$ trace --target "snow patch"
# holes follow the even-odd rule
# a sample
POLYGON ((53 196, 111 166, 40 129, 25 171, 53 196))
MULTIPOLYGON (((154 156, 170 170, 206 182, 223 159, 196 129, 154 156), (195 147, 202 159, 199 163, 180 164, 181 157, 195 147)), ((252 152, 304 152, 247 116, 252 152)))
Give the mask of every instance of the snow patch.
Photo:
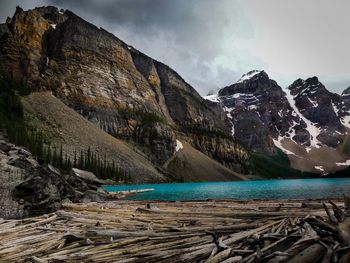
POLYGON ((321 172, 322 175, 326 175, 327 173, 324 168, 323 166, 314 166, 315 169, 321 172))
POLYGON ((176 139, 176 146, 175 151, 177 152, 181 149, 183 149, 183 145, 180 141, 176 139))
POLYGON ((245 81, 250 79, 256 75, 262 72, 263 71, 258 70, 255 70, 251 71, 243 75, 237 82, 237 83, 241 83, 245 81))
POLYGON ((348 127, 346 128, 350 128, 350 112, 347 112, 348 115, 341 117, 339 115, 339 110, 336 105, 332 102, 333 109, 336 114, 339 118, 339 119, 343 126, 348 127))
POLYGON ((340 117, 341 122, 345 127, 350 128, 350 116, 348 115, 346 116, 345 116, 341 118, 340 117))
POLYGON ((318 135, 320 134, 321 130, 313 123, 305 117, 302 114, 296 106, 295 103, 294 97, 290 94, 290 90, 289 89, 285 89, 286 95, 286 97, 290 105, 297 114, 301 120, 302 119, 305 122, 307 126, 307 130, 310 134, 311 138, 310 137, 311 146, 317 148, 319 148, 319 145, 321 145, 321 143, 317 138, 318 135))
POLYGON ((307 97, 309 101, 313 106, 314 108, 318 107, 318 103, 312 100, 308 97, 307 97))
POLYGON ((334 101, 331 102, 333 109, 333 110, 338 117, 339 108, 338 110, 337 106, 332 102, 334 101))
POLYGON ((213 94, 215 95, 209 95, 204 97, 204 99, 214 102, 220 102, 220 100, 218 94, 213 94))
POLYGON ((288 155, 293 155, 297 156, 296 154, 284 148, 282 144, 282 140, 284 139, 283 137, 279 136, 277 140, 275 139, 273 139, 273 141, 276 147, 277 147, 282 150, 282 151, 288 155))
POLYGON ((350 166, 350 159, 348 160, 347 160, 344 162, 340 163, 336 163, 337 166, 350 166))
POLYGON ((255 105, 249 105, 248 108, 248 110, 252 110, 257 109, 257 106, 255 105))
POLYGON ((314 168, 322 172, 324 172, 325 171, 323 167, 324 166, 314 166, 314 168))
POLYGON ((279 117, 282 118, 283 117, 282 110, 279 110, 278 113, 279 117))
POLYGON ((233 137, 234 134, 234 124, 232 120, 233 120, 233 118, 231 114, 231 111, 235 108, 229 108, 225 106, 224 105, 223 109, 226 113, 227 111, 227 116, 231 121, 232 128, 231 129, 231 133, 233 137))

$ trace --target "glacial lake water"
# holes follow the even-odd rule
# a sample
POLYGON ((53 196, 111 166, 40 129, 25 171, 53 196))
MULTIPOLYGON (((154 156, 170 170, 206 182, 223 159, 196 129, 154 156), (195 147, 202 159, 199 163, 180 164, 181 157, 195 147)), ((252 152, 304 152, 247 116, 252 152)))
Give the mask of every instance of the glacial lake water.
POLYGON ((320 179, 303 179, 281 180, 268 180, 246 181, 222 182, 190 183, 153 184, 112 186, 105 186, 106 191, 122 191, 124 190, 154 188, 154 191, 136 194, 128 197, 131 200, 160 200, 169 201, 219 199, 235 199, 239 200, 258 199, 313 199, 317 198, 340 197, 344 194, 350 194, 350 178, 324 178, 320 179))

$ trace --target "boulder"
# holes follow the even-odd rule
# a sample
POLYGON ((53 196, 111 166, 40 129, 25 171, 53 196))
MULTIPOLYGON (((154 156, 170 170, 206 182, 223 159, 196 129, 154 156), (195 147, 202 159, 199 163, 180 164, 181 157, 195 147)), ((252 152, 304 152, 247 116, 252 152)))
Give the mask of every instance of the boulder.
POLYGON ((60 208, 61 206, 62 200, 67 199, 74 201, 79 201, 81 196, 78 193, 64 178, 54 173, 46 166, 41 166, 41 167, 29 170, 30 177, 26 180, 15 187, 14 194, 15 198, 23 200, 25 213, 23 214, 29 216, 52 212, 60 208))
POLYGON ((105 181, 98 178, 91 172, 83 170, 78 169, 76 168, 72 168, 70 174, 70 175, 75 176, 80 178, 86 182, 92 184, 98 185, 102 185, 105 184, 105 181))
POLYGON ((82 202, 98 202, 105 201, 108 197, 108 193, 100 189, 96 191, 92 190, 89 190, 85 192, 83 198, 82 197, 82 202))
POLYGON ((11 155, 7 163, 10 165, 18 167, 22 169, 27 169, 38 166, 38 163, 33 157, 29 156, 28 157, 16 155, 12 154, 14 155, 11 155))
POLYGON ((0 140, 0 150, 6 153, 10 151, 11 150, 11 146, 3 140, 0 140))

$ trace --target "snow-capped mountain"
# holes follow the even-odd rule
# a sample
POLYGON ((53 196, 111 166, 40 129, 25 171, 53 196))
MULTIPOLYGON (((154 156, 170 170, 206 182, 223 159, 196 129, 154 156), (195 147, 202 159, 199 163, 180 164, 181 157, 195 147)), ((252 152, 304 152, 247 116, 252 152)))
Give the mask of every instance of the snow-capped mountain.
POLYGON ((206 99, 219 104, 227 112, 227 116, 231 123, 233 136, 240 143, 254 152, 264 153, 270 155, 276 154, 278 148, 288 155, 293 168, 304 171, 327 173, 341 169, 349 157, 341 150, 347 147, 347 139, 350 117, 350 88, 344 91, 342 95, 332 93, 315 77, 309 78, 305 80, 299 79, 294 82, 288 87, 284 89, 278 85, 276 81, 270 79, 265 71, 253 70, 244 75, 235 83, 222 89, 216 94, 207 96, 206 99))

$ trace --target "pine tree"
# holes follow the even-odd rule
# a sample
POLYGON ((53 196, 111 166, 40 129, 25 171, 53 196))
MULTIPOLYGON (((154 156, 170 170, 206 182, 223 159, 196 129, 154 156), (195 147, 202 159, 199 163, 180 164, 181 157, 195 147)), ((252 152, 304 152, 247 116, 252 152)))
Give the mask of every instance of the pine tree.
POLYGON ((52 160, 52 164, 53 166, 57 166, 58 158, 57 152, 57 148, 55 146, 54 149, 52 160))
POLYGON ((91 152, 90 145, 88 148, 86 162, 86 168, 89 170, 91 170, 91 152))
POLYGON ((70 156, 68 156, 67 165, 66 163, 67 170, 70 170, 72 168, 72 164, 71 161, 70 156))
POLYGON ((73 165, 75 167, 77 167, 77 153, 75 148, 74 152, 74 156, 73 165))
POLYGON ((84 153, 82 149, 80 153, 79 168, 82 169, 84 168, 84 153))
POLYGON ((52 160, 51 145, 49 144, 47 149, 46 160, 47 163, 51 163, 52 161, 52 160))
POLYGON ((58 160, 58 166, 59 168, 63 168, 64 166, 63 151, 63 147, 61 143, 60 148, 58 160))

